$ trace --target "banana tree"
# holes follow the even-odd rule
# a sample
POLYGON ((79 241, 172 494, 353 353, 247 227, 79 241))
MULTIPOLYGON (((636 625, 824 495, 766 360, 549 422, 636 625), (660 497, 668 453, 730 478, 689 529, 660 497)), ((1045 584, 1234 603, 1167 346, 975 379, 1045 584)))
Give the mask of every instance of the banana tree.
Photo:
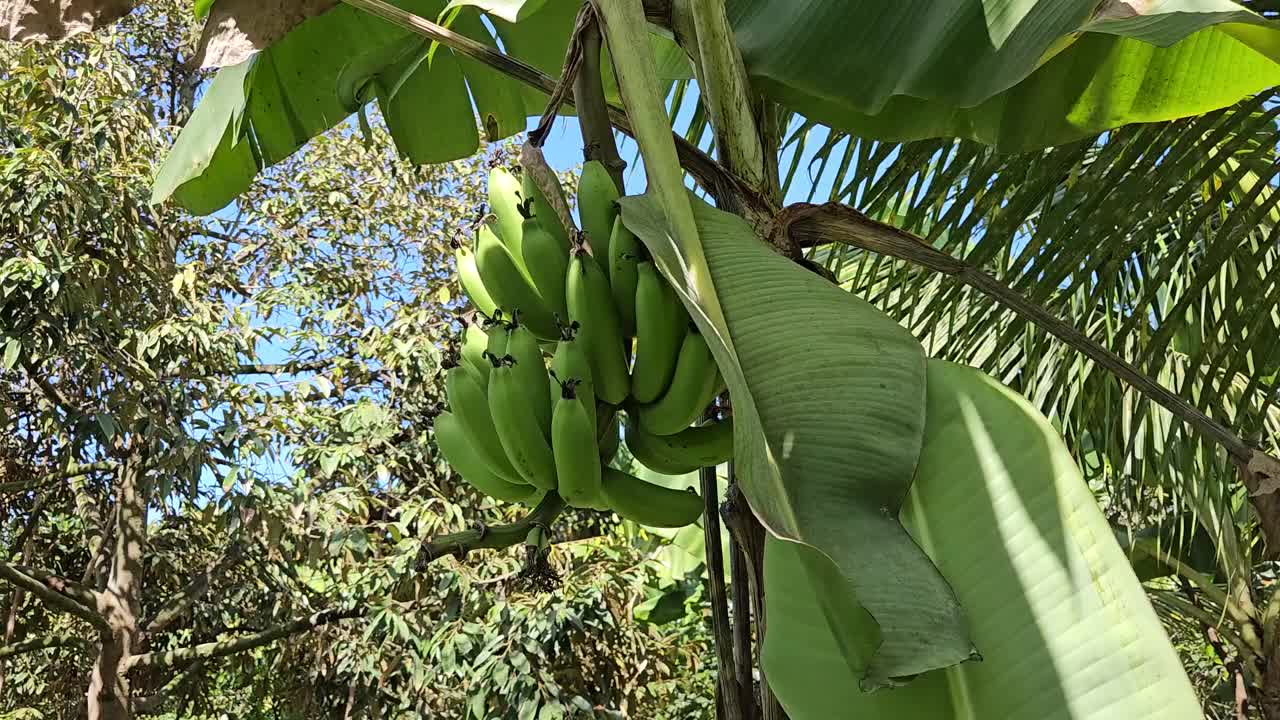
MULTIPOLYGON (((1055 337, 1062 369, 1082 355, 1094 373, 1160 407, 1172 432, 1194 434, 1207 455, 1238 468, 1261 526, 1276 528, 1280 464, 1262 445, 1203 410, 1193 382, 1174 387, 1133 361, 1146 347, 1111 348, 1058 316, 1045 293, 1098 261, 1128 257, 1120 221, 1091 229, 1094 245, 1061 248, 1055 232, 1031 237, 1022 288, 1006 280, 1010 264, 980 243, 969 253, 975 223, 938 217, 982 218, 1023 228, 1015 214, 1052 203, 1057 184, 1026 185, 1025 208, 1006 199, 1017 178, 923 153, 865 151, 868 142, 960 136, 978 144, 934 146, 1018 150, 1065 146, 1040 156, 1064 164, 1082 139, 1132 123, 1174 120, 1223 108, 1280 82, 1280 33, 1270 20, 1227 0, 908 3, 746 1, 700 2, 461 0, 307 2, 287 13, 236 0, 216 0, 203 43, 206 64, 224 64, 156 179, 155 202, 172 197, 201 213, 232 202, 258 172, 376 100, 402 152, 417 163, 439 162, 471 154, 479 144, 473 105, 490 140, 516 133, 531 114, 552 116, 572 93, 588 152, 615 161, 611 127, 634 136, 645 165, 649 191, 621 202, 624 222, 643 242, 707 339, 727 383, 735 420, 736 489, 750 507, 730 522, 748 558, 764 679, 759 698, 734 669, 735 654, 720 652, 721 700, 727 718, 764 716, 821 717, 1196 717, 1199 707, 1124 554, 1056 429, 1023 400, 983 374, 928 358, 918 338, 876 307, 830 282, 803 253, 840 245, 910 263, 917 278, 958 280, 982 301, 1055 337), (864 183, 895 166, 919 175, 908 192, 932 199, 928 239, 839 204, 782 206, 781 161, 792 114, 846 134, 864 183), (693 75, 714 141, 715 158, 672 132, 662 88, 693 75), (687 193, 686 172, 716 207, 687 193)), ((923 316, 934 334, 964 298, 898 286, 889 293, 904 321, 923 316)), ((1228 306, 1252 328, 1247 341, 1223 352, 1249 355, 1248 391, 1275 394, 1276 377, 1257 350, 1271 316, 1228 306)), ((950 351, 989 342, 992 370, 1017 323, 945 338, 950 351)), ((1088 164, 1108 163, 1111 188, 1142 149, 1105 143, 1088 164)), ((1169 279, 1140 265, 1124 292, 1157 296, 1169 279)), ((1245 163, 1209 191, 1258 198, 1266 182, 1244 188, 1245 163)), ((1102 312, 1126 327, 1147 329, 1147 314, 1120 303, 1102 312)), ((910 202, 884 217, 917 230, 922 216, 910 202)), ((1280 719, 1280 670, 1274 693, 1263 688, 1263 714, 1280 719)), ((1220 139, 1242 127, 1208 122, 1194 131, 1220 139)), ((1106 413, 1124 411, 1097 398, 1072 398, 1106 413)), ((1157 353, 1175 328, 1156 323, 1157 353)), ((33 35, 18 14, 9 36, 33 35)), ((1058 229, 1075 220, 1069 213, 1043 220, 1058 229)), ((1151 156, 1161 170, 1182 156, 1151 156)), ((1115 419, 1131 446, 1138 432, 1115 419)))

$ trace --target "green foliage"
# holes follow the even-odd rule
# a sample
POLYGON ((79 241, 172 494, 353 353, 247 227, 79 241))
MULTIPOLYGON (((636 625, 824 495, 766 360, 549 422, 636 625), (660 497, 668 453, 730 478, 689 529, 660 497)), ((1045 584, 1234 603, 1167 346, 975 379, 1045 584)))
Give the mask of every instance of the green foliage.
MULTIPOLYGON (((474 703, 488 703, 491 717, 553 716, 587 702, 598 716, 696 717, 709 715, 711 650, 696 594, 676 620, 659 627, 632 623, 633 611, 661 575, 657 540, 625 534, 594 512, 575 515, 559 525, 554 539, 575 541, 553 560, 565 583, 556 595, 527 592, 513 576, 520 558, 495 551, 417 571, 420 546, 435 534, 513 518, 461 484, 437 454, 429 427, 443 400, 441 366, 466 305, 452 269, 450 241, 470 229, 489 164, 510 164, 509 147, 495 146, 469 161, 420 169, 399 158, 380 116, 335 128, 263 176, 232 208, 200 221, 146 201, 148 183, 167 137, 157 121, 182 120, 199 79, 169 62, 191 53, 188 8, 176 3, 131 16, 114 32, 43 47, 0 46, 0 175, 0 349, 0 562, 31 564, 99 589, 112 571, 115 520, 126 516, 116 494, 120 447, 147 446, 145 542, 132 550, 145 582, 136 595, 139 625, 163 616, 183 594, 209 581, 135 652, 164 652, 247 636, 329 608, 357 609, 359 616, 190 667, 145 666, 129 671, 132 693, 161 717, 329 718, 346 711, 465 717, 474 703)), ((95 651, 70 644, 4 658, 0 706, 25 716, 69 717, 81 712, 95 651)), ((95 638, 89 627, 5 586, 0 611, 16 620, 0 646, 32 638, 95 638)))
MULTIPOLYGON (((870 671, 873 685, 959 662, 969 656, 970 644, 959 607, 946 582, 898 521, 898 510, 915 471, 925 414, 924 354, 916 341, 870 306, 750 240, 755 235, 745 221, 694 200, 695 220, 725 324, 703 329, 734 397, 735 448, 743 489, 762 521, 774 534, 818 549, 836 561, 845 580, 878 623, 885 641, 870 671), (921 608, 906 608, 901 597, 926 598, 921 608), (787 362, 778 362, 778 348, 797 349, 787 362), (856 552, 856 547, 877 547, 875 555, 856 552)), ((670 251, 671 237, 655 199, 645 196, 623 200, 623 219, 656 256, 670 251)), ((677 288, 701 300, 706 297, 677 284, 677 288)))
POLYGON ((787 0, 737 0, 729 4, 748 71, 768 97, 813 120, 869 138, 903 140, 936 137, 963 137, 1011 151, 1061 145, 1120 125, 1184 117, 1220 108, 1280 82, 1276 46, 1280 28, 1233 3, 1205 0, 1176 3, 1099 3, 1093 0, 1025 2, 974 0, 944 5, 902 3, 887 10, 878 2, 823 2, 806 4, 800 12, 787 0))
POLYGON ((766 555, 766 590, 771 613, 763 667, 792 718, 805 720, 847 711, 866 718, 1034 717, 1059 718, 1138 717, 1199 718, 1198 706, 1174 653, 1096 502, 1053 428, 1020 397, 978 371, 932 360, 928 372, 928 409, 920 461, 903 516, 904 523, 948 579, 964 606, 978 656, 971 661, 927 676, 892 692, 868 694, 856 690, 881 635, 853 596, 809 590, 840 583, 833 565, 810 548, 772 540, 766 555))
MULTIPOLYGON (((474 98, 488 140, 497 141, 523 129, 525 116, 541 113, 545 96, 445 47, 432 52, 431 42, 359 9, 341 4, 293 31, 251 59, 222 71, 191 119, 158 176, 152 199, 159 202, 176 193, 177 199, 197 213, 214 212, 245 191, 258 171, 284 160, 314 137, 337 125, 375 98, 399 149, 415 163, 443 162, 472 156, 480 144, 471 102, 474 98), (415 110, 430 106, 434 116, 431 123, 423 123, 415 110)), ((497 20, 497 35, 508 49, 548 73, 557 74, 569 39, 566 32, 577 9, 571 2, 550 3, 527 21, 516 25, 497 20)), ((494 45, 494 38, 469 8, 453 25, 454 31, 494 45)), ((409 3, 415 13, 435 18, 445 6, 444 1, 409 3)))

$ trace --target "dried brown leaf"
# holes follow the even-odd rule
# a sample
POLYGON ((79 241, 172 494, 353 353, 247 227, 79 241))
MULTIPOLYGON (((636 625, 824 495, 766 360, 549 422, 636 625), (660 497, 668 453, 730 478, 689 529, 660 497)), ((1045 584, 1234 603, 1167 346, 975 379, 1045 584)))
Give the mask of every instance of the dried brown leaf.
POLYGON ((211 9, 197 51, 197 58, 202 69, 236 65, 282 38, 303 21, 332 9, 339 0, 218 0, 211 9))
POLYGON ((111 23, 128 13, 134 6, 134 0, 0 0, 0 33, 6 40, 46 42, 93 30, 111 23))

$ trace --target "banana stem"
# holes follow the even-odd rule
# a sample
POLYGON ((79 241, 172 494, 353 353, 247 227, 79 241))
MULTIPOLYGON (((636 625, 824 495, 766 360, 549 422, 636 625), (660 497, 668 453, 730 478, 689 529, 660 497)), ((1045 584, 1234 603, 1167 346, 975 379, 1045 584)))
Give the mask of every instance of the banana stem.
POLYGON ((535 527, 549 528, 566 506, 563 500, 555 491, 549 491, 533 511, 523 519, 510 524, 482 527, 465 531, 438 536, 425 544, 419 552, 417 565, 419 569, 442 557, 450 555, 462 559, 468 552, 479 549, 501 549, 524 543, 535 527))
POLYGON ((725 720, 750 720, 743 705, 743 692, 739 687, 733 636, 729 620, 721 539, 716 469, 704 467, 699 472, 701 484, 701 493, 705 506, 703 517, 704 541, 708 571, 707 582, 718 667, 718 683, 725 720))
POLYGON ((580 66, 573 82, 574 102, 578 115, 585 159, 599 161, 605 166, 619 191, 624 189, 623 170, 626 164, 621 158, 614 137, 601 79, 601 65, 600 60, 602 41, 599 24, 592 5, 583 6, 591 9, 590 17, 578 30, 578 40, 581 50, 580 66))
MULTIPOLYGON (((731 464, 727 496, 722 510, 725 522, 731 536, 738 542, 746 559, 747 580, 751 595, 751 605, 756 634, 755 652, 757 658, 763 657, 763 645, 767 632, 767 611, 764 594, 763 577, 765 530, 752 511, 738 483, 731 464)), ((786 720, 787 716, 768 684, 768 680, 762 669, 760 687, 760 706, 763 720, 786 720)))
MULTIPOLYGON (((749 581, 748 560, 742 547, 731 531, 729 537, 730 567, 730 583, 733 631, 733 649, 739 689, 743 705, 749 718, 756 718, 760 716, 752 670, 753 666, 751 595, 749 581)), ((729 478, 733 478, 733 462, 729 461, 729 478)))

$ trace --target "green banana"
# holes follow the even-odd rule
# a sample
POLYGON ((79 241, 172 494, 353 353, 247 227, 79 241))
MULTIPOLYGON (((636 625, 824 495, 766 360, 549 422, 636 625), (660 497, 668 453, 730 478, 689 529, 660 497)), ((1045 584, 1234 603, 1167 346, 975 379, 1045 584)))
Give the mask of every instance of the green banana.
POLYGON ((580 324, 579 340, 583 342, 591 367, 595 393, 598 398, 615 405, 621 403, 627 396, 630 384, 622 335, 607 279, 595 260, 581 248, 577 248, 569 266, 566 283, 569 317, 580 324))
POLYGON ((725 380, 717 368, 716 372, 708 378, 708 382, 699 405, 705 411, 727 387, 725 380))
POLYGON ((636 322, 636 344, 631 383, 631 394, 638 403, 651 403, 658 399, 671 382, 684 335, 689 323, 687 312, 672 289, 660 275, 652 261, 638 263, 635 306, 636 322))
POLYGON ((691 323, 682 343, 670 384, 661 397, 654 402, 637 406, 634 411, 638 422, 645 430, 658 435, 672 435, 686 429, 699 417, 706 406, 702 401, 707 398, 709 386, 714 383, 717 369, 709 347, 691 323))
POLYGON ((606 421, 599 425, 597 442, 599 449, 601 462, 606 465, 612 462, 618 451, 621 441, 620 425, 617 410, 602 418, 606 421))
POLYGON ((486 316, 493 317, 497 306, 488 292, 478 271, 474 251, 459 243, 455 249, 455 260, 460 283, 464 291, 474 306, 486 316))
POLYGON ((633 456, 642 464, 656 472, 668 475, 681 475, 705 467, 714 466, 733 458, 733 422, 731 416, 721 420, 700 426, 691 427, 672 435, 660 436, 647 432, 635 422, 629 421, 626 425, 625 442, 633 456))
POLYGON ((481 387, 487 387, 488 375, 492 365, 485 356, 489 343, 489 336, 480 325, 469 322, 464 330, 460 351, 462 366, 466 368, 481 387))
MULTIPOLYGON (((559 216, 538 185, 532 180, 532 173, 524 172, 521 183, 522 189, 522 197, 525 202, 532 200, 534 214, 539 220, 543 228, 561 245, 566 258, 571 246, 568 229, 564 227, 559 216)), ((557 181, 555 190, 559 195, 559 201, 567 206, 562 189, 557 181)))
MULTIPOLYGON (((523 232, 522 249, 525 267, 546 307, 558 318, 567 318, 565 294, 565 283, 569 257, 568 245, 560 242, 545 229, 545 225, 538 216, 530 214, 523 222, 523 232)), ((529 212, 533 201, 526 201, 520 206, 521 212, 529 212)))
MULTIPOLYGON (((509 336, 507 324, 499 318, 485 327, 485 332, 488 339, 485 355, 491 369, 495 363, 494 359, 501 358, 507 354, 506 350, 509 336)), ((502 316, 501 310, 498 315, 502 316)))
POLYGON ((623 331, 626 336, 634 336, 636 332, 636 296, 638 280, 638 264, 640 249, 636 238, 623 224, 621 216, 617 216, 614 222, 609 248, 609 266, 608 275, 623 331))
POLYGON ((607 275, 610 238, 618 211, 619 190, 615 185, 608 171, 601 162, 593 160, 585 163, 580 176, 578 192, 578 209, 583 230, 587 236, 593 255, 604 268, 607 275))
POLYGON ((637 477, 607 466, 602 472, 602 494, 609 507, 623 518, 652 527, 680 527, 694 523, 703 511, 703 499, 695 493, 671 489, 650 483, 637 477))
POLYGON ((510 461, 498 435, 491 412, 489 400, 485 397, 485 393, 470 374, 460 366, 449 370, 446 376, 446 394, 449 406, 473 447, 477 456, 484 461, 491 473, 510 482, 522 482, 522 476, 510 461))
POLYGON ((555 464, 551 448, 547 442, 527 401, 528 393, 518 385, 520 381, 508 361, 503 360, 491 371, 488 392, 489 405, 499 439, 511 463, 525 480, 536 487, 546 490, 554 490, 556 486, 555 464))
POLYGON ((578 329, 576 324, 562 327, 562 338, 556 347, 550 366, 550 374, 553 379, 549 384, 550 397, 553 404, 560 398, 562 391, 560 383, 572 378, 580 381, 576 388, 577 396, 584 406, 594 426, 596 419, 596 406, 594 386, 589 362, 582 342, 576 339, 578 329))
POLYGON ((488 179, 488 202, 495 219, 495 232, 502 242, 507 247, 518 264, 523 267, 522 240, 522 216, 518 210, 521 185, 506 169, 500 167, 491 169, 488 179))
POLYGON ((445 412, 435 417, 434 428, 436 443, 445 459, 465 480, 481 493, 502 501, 535 504, 546 492, 523 483, 514 484, 492 473, 476 452, 468 434, 457 417, 453 413, 445 412))
POLYGON ((596 429, 575 390, 578 383, 575 379, 566 379, 561 386, 562 393, 555 406, 552 423, 552 447, 558 484, 558 491, 568 504, 575 507, 583 507, 595 502, 599 495, 601 484, 601 461, 596 440, 596 429))
POLYGON ((482 226, 478 232, 476 254, 479 273, 497 306, 509 316, 518 313, 521 320, 526 323, 535 334, 545 339, 558 338, 558 328, 553 315, 548 309, 526 271, 514 261, 512 254, 497 238, 487 226, 482 226))
POLYGON ((545 438, 551 439, 552 403, 544 389, 547 383, 547 370, 540 347, 534 335, 518 319, 509 327, 505 358, 513 365, 511 371, 516 381, 516 386, 525 395, 525 404, 532 412, 545 438))

